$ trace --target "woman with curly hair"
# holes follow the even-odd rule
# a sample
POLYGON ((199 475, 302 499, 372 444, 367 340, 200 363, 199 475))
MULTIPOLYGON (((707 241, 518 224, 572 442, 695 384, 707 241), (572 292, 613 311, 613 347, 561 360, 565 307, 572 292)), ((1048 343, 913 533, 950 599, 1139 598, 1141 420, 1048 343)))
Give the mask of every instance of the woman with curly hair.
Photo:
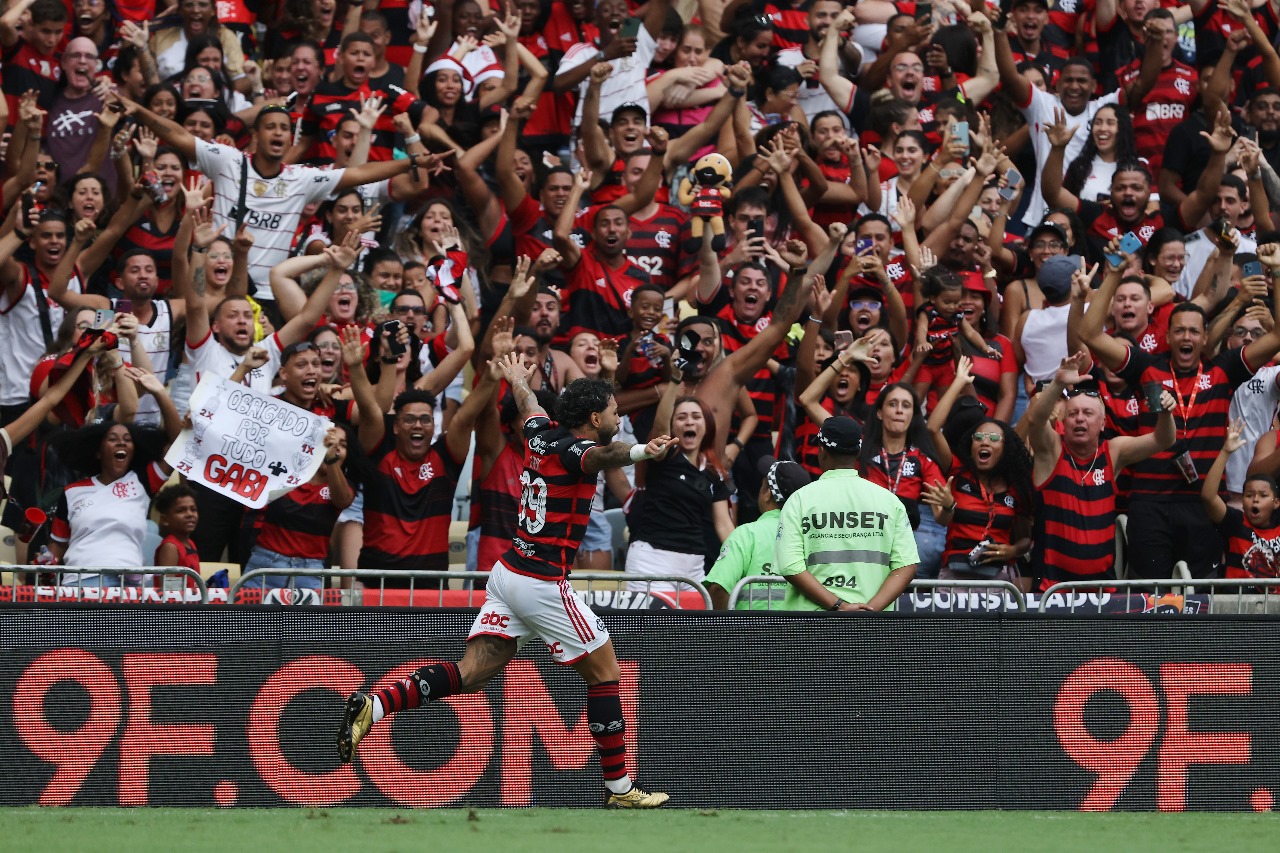
POLYGON ((1109 195, 1112 179, 1117 163, 1137 160, 1133 124, 1128 110, 1110 104, 1100 107, 1091 122, 1089 133, 1082 150, 1067 168, 1063 181, 1063 188, 1077 198, 1093 201, 1100 195, 1109 195))
MULTIPOLYGON (((108 567, 137 567, 149 563, 142 553, 150 502, 173 471, 163 458, 169 446, 182 429, 181 420, 163 385, 150 372, 132 371, 130 375, 159 400, 166 430, 108 421, 92 423, 79 429, 56 435, 50 440, 63 463, 79 478, 65 488, 52 521, 50 549, 60 564, 69 566, 108 567)), ((120 587, 122 576, 72 572, 62 575, 62 586, 120 587)), ((140 576, 124 576, 130 586, 140 584, 140 576)))
POLYGON ((1032 544, 1030 534, 1035 492, 1032 483, 1032 460, 1026 447, 1007 423, 987 418, 962 434, 955 448, 955 474, 943 485, 925 484, 921 501, 932 507, 935 520, 947 527, 946 544, 939 579, 1024 581, 1017 567, 1017 560, 1029 553, 1032 544))

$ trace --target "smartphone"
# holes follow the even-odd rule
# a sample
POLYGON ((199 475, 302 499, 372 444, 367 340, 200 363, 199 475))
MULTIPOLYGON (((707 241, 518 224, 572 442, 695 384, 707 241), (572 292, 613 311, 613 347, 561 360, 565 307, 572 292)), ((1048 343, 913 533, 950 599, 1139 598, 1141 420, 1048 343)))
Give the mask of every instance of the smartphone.
POLYGON ((1257 142, 1257 129, 1251 126, 1246 125, 1242 135, 1247 139, 1253 142, 1257 142))
POLYGON ((128 314, 132 313, 132 301, 126 298, 122 298, 115 301, 115 314, 128 314))
POLYGON ((757 218, 749 221, 748 228, 748 235, 749 239, 756 239, 763 240, 765 236, 764 218, 757 218))
POLYGON ((1210 236, 1225 243, 1230 243, 1231 240, 1230 235, 1232 227, 1224 218, 1218 218, 1209 223, 1207 230, 1210 236))
POLYGON ((1246 278, 1253 276, 1259 276, 1263 275, 1263 264, 1259 261, 1249 261, 1242 265, 1242 275, 1246 278))
POLYGON ((388 334, 388 352, 390 356, 398 357, 407 351, 407 344, 401 343, 398 339, 398 334, 402 324, 400 320, 390 320, 381 324, 380 329, 385 330, 388 334))
POLYGON ((641 18, 633 17, 629 17, 623 22, 618 34, 620 39, 637 38, 639 30, 643 22, 641 18))
POLYGON ((1133 255, 1142 249, 1143 245, 1141 240, 1132 231, 1125 234, 1121 239, 1119 245, 1120 251, 1126 254, 1133 255))
POLYGON ((1012 200, 1017 194, 1017 189, 1021 182, 1021 175, 1016 170, 1011 168, 1006 173, 1006 186, 998 190, 1000 197, 1006 200, 1012 200))
POLYGON ((111 324, 114 319, 115 311, 111 309, 96 309, 94 319, 93 328, 98 329, 104 329, 111 324))
POLYGON ((833 345, 836 352, 841 352, 851 346, 854 340, 852 331, 848 330, 840 330, 835 332, 833 345))
POLYGON ((967 152, 970 148, 969 122, 958 122, 953 127, 953 136, 955 140, 963 144, 967 152))
POLYGON ((933 11, 932 2, 916 2, 916 19, 925 18, 931 18, 933 11))
POLYGON ((1111 197, 1110 193, 1098 193, 1095 199, 1098 204, 1109 204, 1111 200, 1111 197))
POLYGON ((868 238, 857 238, 855 245, 855 250, 857 255, 861 255, 865 252, 869 251, 873 248, 874 243, 872 238, 866 237, 868 238))

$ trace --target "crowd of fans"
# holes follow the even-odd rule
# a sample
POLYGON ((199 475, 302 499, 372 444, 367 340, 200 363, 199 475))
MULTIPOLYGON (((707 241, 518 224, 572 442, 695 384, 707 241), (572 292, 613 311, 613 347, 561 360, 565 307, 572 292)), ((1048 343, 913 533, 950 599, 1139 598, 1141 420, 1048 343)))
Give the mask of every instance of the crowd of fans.
MULTIPOLYGON (((861 424, 860 475, 897 495, 915 527, 923 577, 1009 579, 1030 586, 1114 578, 1115 515, 1127 512, 1130 574, 1167 579, 1182 560, 1194 576, 1276 577, 1280 535, 1277 434, 1280 248, 1280 5, 1274 0, 938 0, 932 3, 824 0, 496 0, 182 1, 165 10, 146 0, 10 0, 0 19, 5 135, 0 242, 0 445, 11 481, 3 524, 24 533, 17 557, 105 567, 229 560, 250 568, 447 569, 454 494, 470 494, 469 568, 485 571, 509 544, 518 517, 540 511, 536 484, 522 478, 523 428, 495 357, 514 351, 534 366, 542 404, 569 425, 590 415, 556 408, 558 393, 580 378, 611 382, 622 436, 673 435, 679 453, 602 477, 576 565, 610 568, 614 541, 605 508, 623 506, 630 531, 627 572, 708 579, 722 602, 737 578, 769 569, 736 535, 821 472, 816 437, 826 418, 846 414, 861 424), (259 511, 170 476, 163 451, 182 429, 192 390, 203 374, 226 377, 333 419, 316 477, 259 511), (156 554, 140 553, 149 512, 166 537, 156 554), (719 154, 728 197, 713 187, 719 154), (32 531, 32 508, 52 519, 32 531)), ((71 583, 116 583, 82 572, 71 583)))

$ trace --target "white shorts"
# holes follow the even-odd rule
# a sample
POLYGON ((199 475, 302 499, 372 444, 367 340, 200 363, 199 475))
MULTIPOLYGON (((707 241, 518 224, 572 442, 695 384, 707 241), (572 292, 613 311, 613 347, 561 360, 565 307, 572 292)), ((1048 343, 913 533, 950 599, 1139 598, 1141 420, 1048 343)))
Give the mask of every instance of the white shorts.
MULTIPOLYGON (((701 583, 705 577, 705 560, 702 554, 687 554, 655 548, 645 541, 631 541, 627 552, 625 570, 628 575, 659 576, 679 576, 701 583)), ((625 589, 635 592, 688 592, 696 588, 668 581, 627 580, 625 589)))
POLYGON ((523 642, 531 636, 540 636, 555 663, 566 665, 573 664, 609 641, 610 636, 603 623, 586 604, 576 596, 568 580, 553 581, 534 578, 513 572, 498 561, 489 574, 486 589, 486 600, 470 631, 468 639, 480 636, 494 636, 523 642))

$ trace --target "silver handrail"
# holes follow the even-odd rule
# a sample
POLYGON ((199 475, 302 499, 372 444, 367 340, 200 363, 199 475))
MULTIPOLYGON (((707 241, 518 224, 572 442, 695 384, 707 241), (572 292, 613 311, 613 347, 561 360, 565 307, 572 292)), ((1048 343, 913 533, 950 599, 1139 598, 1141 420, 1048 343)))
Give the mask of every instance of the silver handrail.
MULTIPOLYGON (((120 576, 122 584, 124 575, 179 577, 194 581, 200 596, 200 604, 207 604, 209 600, 207 584, 199 573, 187 567, 169 566, 117 567, 17 564, 2 564, 0 569, 5 572, 53 574, 61 581, 62 575, 77 574, 120 576)), ((76 586, 73 600, 107 601, 106 591, 123 587, 96 584, 86 587, 76 586), (84 590, 96 590, 103 594, 89 598, 84 595, 84 590)), ((59 581, 54 587, 66 589, 59 581)), ((164 589, 158 592, 163 595, 164 589)))
MULTIPOLYGON (((1011 595, 1019 612, 1027 612, 1025 594, 1012 582, 1001 580, 950 580, 920 579, 912 581, 908 588, 908 592, 917 589, 997 590, 1011 595)), ((728 610, 734 610, 747 587, 758 584, 783 585, 787 583, 786 578, 778 575, 753 575, 742 578, 734 587, 730 594, 728 605, 728 610)))
MULTIPOLYGON (((380 607, 385 601, 386 579, 409 580, 409 606, 416 606, 415 598, 420 594, 436 593, 436 606, 442 606, 448 581, 455 580, 464 582, 462 591, 467 592, 467 607, 479 606, 475 599, 478 583, 487 580, 487 572, 415 570, 271 568, 271 566, 252 570, 241 575, 228 591, 228 601, 236 604, 237 594, 250 581, 267 576, 381 578, 377 593, 377 603, 380 607), (440 588, 417 588, 414 582, 420 580, 441 581, 440 588)), ((593 591, 591 584, 598 582, 644 584, 644 593, 654 596, 661 595, 666 590, 652 591, 652 583, 669 583, 686 586, 700 595, 707 610, 712 608, 710 594, 701 583, 682 576, 654 576, 613 572, 573 572, 569 577, 569 581, 584 581, 588 583, 587 593, 593 591)), ((367 597, 370 591, 367 587, 363 595, 367 597)), ((674 600, 679 610, 678 595, 674 600)))
MULTIPOLYGON (((1265 611, 1272 589, 1280 594, 1280 579, 1234 578, 1201 579, 1179 578, 1157 579, 1130 579, 1120 580, 1066 581, 1053 584, 1040 594, 1038 611, 1044 613, 1050 597, 1055 594, 1066 594, 1078 590, 1097 592, 1103 589, 1122 591, 1127 598, 1136 591, 1142 594, 1181 591, 1180 594, 1196 594, 1197 588, 1208 588, 1211 596, 1216 589, 1236 590, 1237 612, 1243 612, 1240 608, 1244 603, 1244 596, 1248 594, 1253 598, 1262 597, 1265 611), (1246 593, 1251 588, 1262 589, 1258 594, 1246 593)), ((1071 599, 1068 603, 1070 612, 1076 612, 1077 602, 1071 599)), ((1100 598, 1095 599, 1096 612, 1101 612, 1102 603, 1100 598)))

